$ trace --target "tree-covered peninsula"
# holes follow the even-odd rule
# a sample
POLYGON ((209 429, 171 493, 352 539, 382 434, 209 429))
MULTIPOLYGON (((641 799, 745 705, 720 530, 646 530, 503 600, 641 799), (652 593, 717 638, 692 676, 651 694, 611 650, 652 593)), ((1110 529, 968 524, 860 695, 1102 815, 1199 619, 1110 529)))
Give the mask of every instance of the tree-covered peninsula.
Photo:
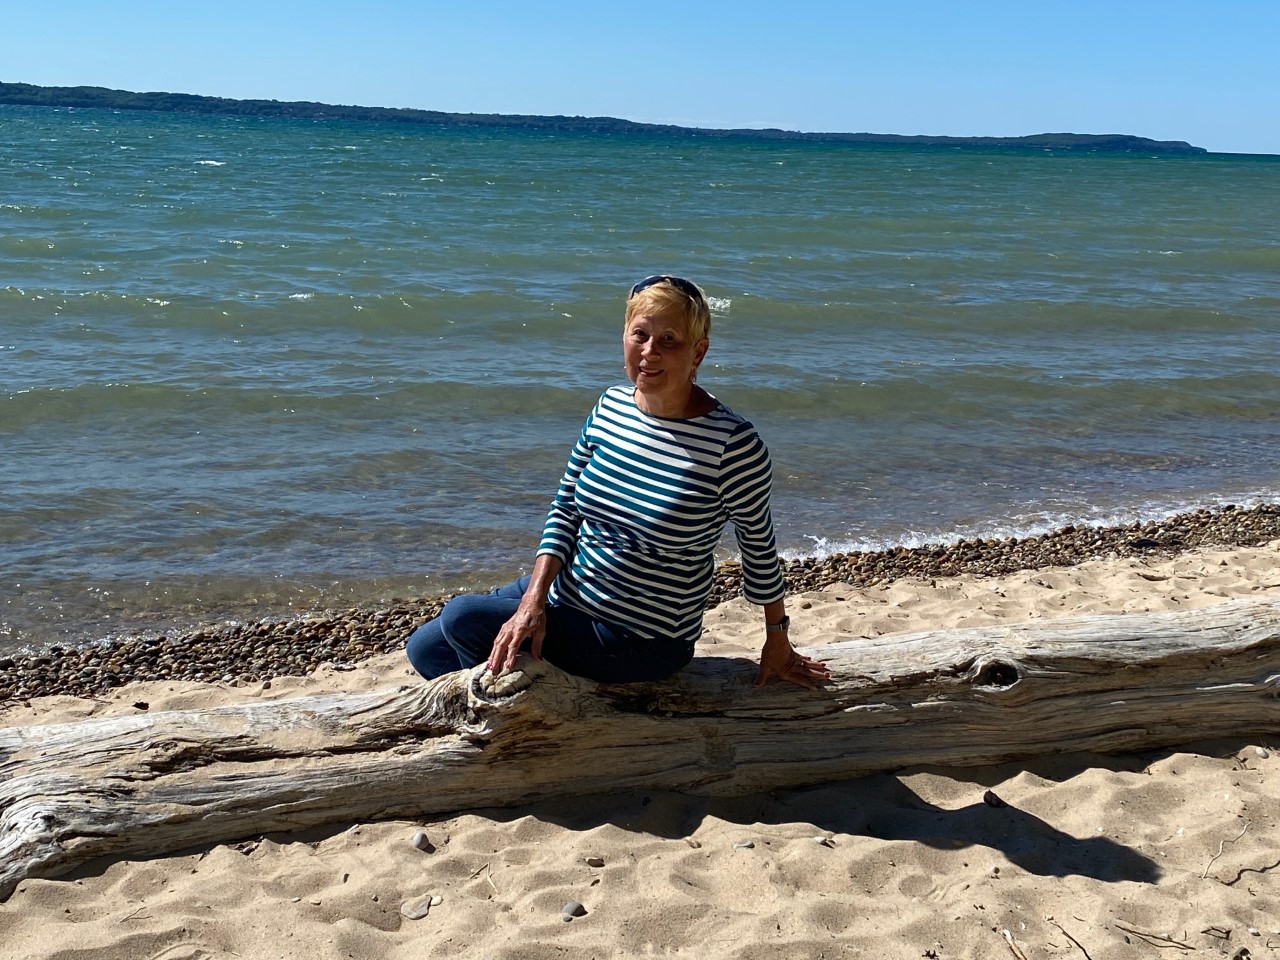
POLYGON ((457 113, 415 109, 336 105, 305 101, 243 100, 175 93, 153 92, 141 93, 88 86, 62 87, 0 82, 0 105, 24 105, 207 114, 242 117, 269 117, 320 120, 364 121, 461 127, 628 134, 655 134, 707 138, 735 138, 970 148, 992 148, 1115 153, 1202 154, 1208 151, 1183 141, 1160 141, 1131 135, 1051 133, 1017 137, 967 137, 827 132, 802 132, 777 129, 722 129, 643 123, 608 117, 557 116, 457 113))

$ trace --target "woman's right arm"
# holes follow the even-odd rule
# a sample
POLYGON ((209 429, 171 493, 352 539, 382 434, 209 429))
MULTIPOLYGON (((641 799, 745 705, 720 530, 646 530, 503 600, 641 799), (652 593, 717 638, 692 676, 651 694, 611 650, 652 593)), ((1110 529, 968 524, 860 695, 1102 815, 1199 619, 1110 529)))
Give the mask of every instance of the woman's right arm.
POLYGON ((531 639, 531 652, 534 660, 541 660, 541 650, 546 630, 545 604, 550 586, 564 565, 557 556, 548 553, 537 556, 529 584, 514 615, 504 624, 495 640, 487 664, 489 671, 500 673, 510 670, 521 647, 526 639, 531 639))
POLYGON ((572 558, 582 518, 576 507, 575 496, 577 482, 592 454, 588 435, 596 410, 587 419, 577 442, 570 453, 565 471, 548 513, 530 581, 516 612, 502 627, 493 645, 487 665, 492 672, 503 672, 512 668, 517 654, 526 639, 531 640, 531 653, 535 659, 541 660, 541 651, 546 629, 545 609, 548 593, 556 577, 572 558))

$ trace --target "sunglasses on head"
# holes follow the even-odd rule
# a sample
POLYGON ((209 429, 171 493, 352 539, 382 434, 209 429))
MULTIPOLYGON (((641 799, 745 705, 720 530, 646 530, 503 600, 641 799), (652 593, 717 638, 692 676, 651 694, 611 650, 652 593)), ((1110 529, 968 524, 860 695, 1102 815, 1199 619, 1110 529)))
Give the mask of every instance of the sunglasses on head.
POLYGON ((668 275, 655 275, 646 278, 635 284, 631 289, 628 299, 646 289, 659 283, 666 282, 684 294, 696 300, 700 300, 703 296, 700 290, 691 282, 680 277, 668 275))

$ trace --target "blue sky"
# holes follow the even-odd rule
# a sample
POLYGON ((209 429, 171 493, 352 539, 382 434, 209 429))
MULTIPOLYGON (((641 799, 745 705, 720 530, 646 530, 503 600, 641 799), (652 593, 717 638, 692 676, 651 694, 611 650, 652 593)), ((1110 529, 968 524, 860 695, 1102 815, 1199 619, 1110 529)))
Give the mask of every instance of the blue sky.
POLYGON ((1186 141, 1218 151, 1280 153, 1280 0, 1109 0, 991 2, 954 0, 666 2, 643 3, 389 0, 181 3, 91 0, 44 0, 7 6, 4 19, 8 42, 0 59, 0 81, 98 87, 494 113, 594 115, 715 127, 777 126, 789 129, 947 135, 1019 135, 1043 132, 1120 133, 1186 141))

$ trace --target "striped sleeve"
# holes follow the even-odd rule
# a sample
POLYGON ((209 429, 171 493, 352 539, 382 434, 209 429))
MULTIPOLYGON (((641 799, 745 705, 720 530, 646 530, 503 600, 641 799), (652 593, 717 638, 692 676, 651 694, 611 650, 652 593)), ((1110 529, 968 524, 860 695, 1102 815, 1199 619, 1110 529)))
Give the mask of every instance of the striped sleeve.
POLYGON ((539 556, 547 554, 557 557, 563 565, 568 566, 573 556, 582 518, 576 504, 576 491, 578 480, 590 459, 592 450, 588 435, 599 408, 598 403, 585 422, 578 440, 572 449, 558 489, 549 509, 537 554, 539 556))
POLYGON ((778 556, 770 506, 772 474, 768 451, 752 424, 744 420, 726 443, 721 463, 720 485, 722 500, 733 523, 742 561, 744 598, 753 604, 764 605, 780 600, 786 592, 778 556))

